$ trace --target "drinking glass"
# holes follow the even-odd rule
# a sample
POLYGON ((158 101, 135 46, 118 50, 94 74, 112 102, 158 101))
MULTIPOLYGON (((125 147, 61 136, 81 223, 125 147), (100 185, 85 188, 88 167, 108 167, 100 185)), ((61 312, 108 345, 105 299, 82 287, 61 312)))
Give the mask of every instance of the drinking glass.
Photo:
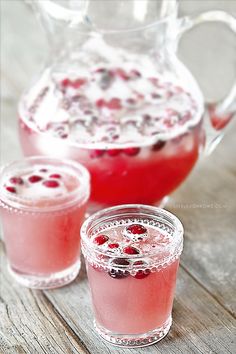
POLYGON ((140 347, 150 345, 162 339, 169 331, 172 321, 171 315, 179 260, 183 245, 183 228, 181 222, 173 215, 167 211, 156 207, 135 204, 112 207, 98 212, 88 218, 81 228, 82 244, 82 251, 85 257, 89 283, 91 290, 93 307, 95 318, 94 325, 101 337, 115 345, 126 347, 140 347))

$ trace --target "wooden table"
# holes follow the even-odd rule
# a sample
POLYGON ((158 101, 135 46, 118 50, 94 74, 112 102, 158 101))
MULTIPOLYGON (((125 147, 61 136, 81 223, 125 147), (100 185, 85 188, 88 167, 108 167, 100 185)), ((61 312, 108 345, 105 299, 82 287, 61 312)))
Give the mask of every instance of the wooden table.
MULTIPOLYGON (((6 270, 6 259, 3 242, 0 241, 1 267, 0 304, 0 353, 7 354, 60 354, 79 353, 83 354, 134 353, 179 353, 215 353, 219 354, 236 353, 235 335, 236 289, 235 263, 236 245, 236 176, 235 141, 236 127, 234 123, 221 145, 209 159, 201 162, 185 183, 173 196, 167 208, 176 214, 182 221, 185 227, 185 245, 179 272, 173 314, 174 324, 168 336, 156 345, 143 349, 132 350, 115 348, 102 341, 93 330, 91 306, 86 275, 84 269, 72 284, 63 288, 50 291, 38 291, 25 289, 14 282, 6 270)), ((45 45, 43 37, 30 11, 18 0, 2 1, 2 45, 5 50, 2 59, 1 156, 2 164, 21 155, 16 132, 16 105, 20 92, 28 85, 33 74, 37 72, 45 52, 45 45)), ((232 58, 236 48, 233 36, 224 41, 225 29, 212 26, 209 31, 217 34, 218 44, 213 35, 210 40, 217 45, 219 52, 224 51, 225 68, 219 68, 218 56, 207 66, 214 82, 211 66, 217 71, 218 78, 217 85, 213 85, 216 95, 222 95, 229 86, 235 73, 232 58)), ((212 90, 206 68, 199 68, 200 56, 204 55, 201 39, 203 35, 194 33, 194 46, 191 39, 186 37, 181 54, 186 56, 187 63, 200 78, 203 90, 212 90), (187 46, 192 44, 192 51, 187 46)), ((236 12, 236 1, 217 1, 219 7, 223 3, 224 8, 236 12)), ((188 1, 185 8, 197 9, 197 1, 188 1)))

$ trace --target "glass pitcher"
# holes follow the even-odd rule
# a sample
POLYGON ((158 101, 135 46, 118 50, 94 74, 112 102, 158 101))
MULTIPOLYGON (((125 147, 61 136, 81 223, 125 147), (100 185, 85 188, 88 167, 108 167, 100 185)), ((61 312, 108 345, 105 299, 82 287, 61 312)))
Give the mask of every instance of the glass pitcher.
POLYGON ((210 113, 204 115, 204 98, 193 76, 179 60, 176 54, 179 39, 184 32, 195 25, 207 21, 223 21, 236 33, 236 19, 223 11, 211 11, 194 18, 177 18, 178 2, 174 0, 162 0, 158 1, 146 0, 66 0, 33 0, 32 5, 47 30, 51 51, 46 67, 38 78, 24 94, 19 105, 19 128, 21 144, 25 155, 52 155, 57 157, 74 159, 85 165, 91 173, 92 188, 91 201, 95 208, 126 203, 159 204, 186 179, 202 152, 210 153, 221 138, 227 125, 235 112, 236 84, 232 89, 227 98, 222 102, 211 106, 210 113))

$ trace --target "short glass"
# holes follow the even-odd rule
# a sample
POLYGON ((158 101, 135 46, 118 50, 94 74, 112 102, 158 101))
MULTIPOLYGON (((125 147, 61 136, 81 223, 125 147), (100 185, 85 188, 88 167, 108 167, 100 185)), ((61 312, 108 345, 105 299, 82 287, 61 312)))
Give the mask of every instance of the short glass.
POLYGON ((32 288, 44 289, 62 286, 72 281, 78 274, 80 267, 80 228, 83 221, 90 190, 90 180, 88 171, 81 165, 73 161, 44 157, 33 157, 14 162, 3 168, 0 174, 0 212, 7 255, 9 262, 9 270, 12 276, 22 285, 32 288))
POLYGON ((123 205, 102 210, 89 217, 81 227, 82 251, 85 257, 89 283, 91 289, 93 306, 95 317, 95 328, 102 338, 115 345, 123 347, 140 347, 150 345, 162 339, 168 332, 171 326, 172 320, 171 316, 179 259, 183 246, 183 227, 180 221, 168 211, 155 207, 136 204, 132 205, 123 205))

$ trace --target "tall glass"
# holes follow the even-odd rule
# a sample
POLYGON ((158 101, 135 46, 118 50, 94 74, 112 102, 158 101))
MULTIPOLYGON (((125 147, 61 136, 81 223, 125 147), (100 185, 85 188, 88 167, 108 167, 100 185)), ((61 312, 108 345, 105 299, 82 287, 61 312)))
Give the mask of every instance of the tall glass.
POLYGON ((159 208, 142 205, 123 205, 100 211, 88 218, 83 225, 81 230, 82 242, 82 251, 85 257, 89 282, 91 290, 95 321, 95 328, 102 337, 113 344, 126 347, 140 347, 152 344, 162 339, 169 331, 172 321, 171 315, 179 260, 183 245, 183 227, 179 220, 172 214, 159 208))
POLYGON ((61 160, 53 158, 33 157, 20 161, 14 162, 3 168, 0 175, 0 212, 7 255, 9 262, 9 270, 12 276, 21 284, 29 287, 42 289, 62 286, 73 280, 79 272, 80 266, 80 228, 83 221, 90 190, 89 175, 85 168, 77 163, 69 160, 61 160))

